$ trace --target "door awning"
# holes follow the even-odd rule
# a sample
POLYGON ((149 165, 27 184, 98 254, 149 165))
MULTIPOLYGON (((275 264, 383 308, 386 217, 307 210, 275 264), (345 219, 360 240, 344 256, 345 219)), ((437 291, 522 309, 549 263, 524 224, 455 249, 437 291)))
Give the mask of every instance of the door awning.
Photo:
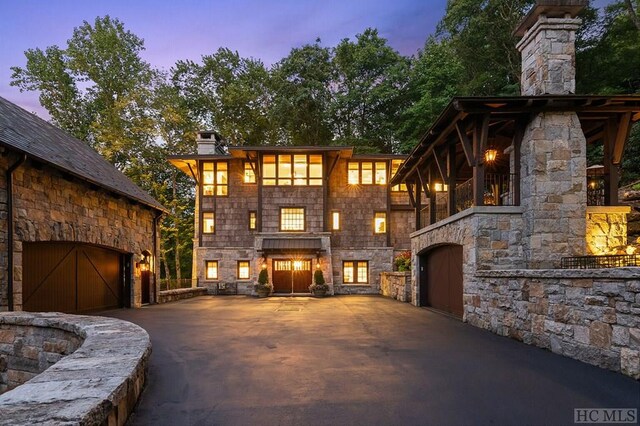
POLYGON ((321 238, 265 238, 262 243, 262 247, 261 251, 265 254, 276 253, 284 254, 285 253, 290 253, 294 254, 299 253, 320 253, 322 250, 321 238))

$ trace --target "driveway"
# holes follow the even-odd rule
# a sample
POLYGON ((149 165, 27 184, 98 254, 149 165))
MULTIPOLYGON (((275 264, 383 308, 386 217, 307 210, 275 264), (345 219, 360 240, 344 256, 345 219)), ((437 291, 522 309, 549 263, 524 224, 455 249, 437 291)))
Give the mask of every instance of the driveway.
POLYGON ((110 311, 104 314, 131 321, 144 327, 150 334, 153 346, 148 384, 129 423, 135 425, 456 425, 573 424, 573 408, 640 407, 640 383, 620 374, 607 371, 502 337, 430 311, 377 296, 340 296, 323 299, 303 298, 279 298, 257 299, 242 296, 214 297, 207 296, 143 309, 110 311))

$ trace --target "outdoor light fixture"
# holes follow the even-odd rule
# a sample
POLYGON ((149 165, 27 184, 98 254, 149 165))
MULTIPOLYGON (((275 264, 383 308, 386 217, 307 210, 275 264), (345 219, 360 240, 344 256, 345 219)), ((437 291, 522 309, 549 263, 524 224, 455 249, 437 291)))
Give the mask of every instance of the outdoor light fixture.
POLYGON ((138 263, 138 267, 139 267, 141 271, 145 272, 150 270, 150 264, 149 257, 151 253, 147 250, 145 250, 141 253, 143 257, 142 260, 138 263))
POLYGON ((321 267, 319 259, 316 264, 316 269, 318 269, 318 271, 321 267))
POLYGON ((497 150, 493 148, 490 148, 485 151, 484 156, 485 162, 490 163, 488 164, 494 163, 497 157, 497 150))
POLYGON ((448 191, 448 185, 444 184, 438 182, 434 184, 434 189, 437 193, 438 192, 448 191))
POLYGON ((261 263, 263 264, 261 265, 263 270, 268 268, 267 267, 266 261, 265 263, 261 263))

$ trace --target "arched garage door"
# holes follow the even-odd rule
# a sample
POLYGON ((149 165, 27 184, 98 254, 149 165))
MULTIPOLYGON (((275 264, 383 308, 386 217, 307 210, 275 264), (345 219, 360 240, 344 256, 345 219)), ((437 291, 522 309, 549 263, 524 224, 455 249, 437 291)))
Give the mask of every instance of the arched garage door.
POLYGON ((435 248, 420 256, 420 277, 421 305, 430 307, 453 315, 459 318, 463 318, 463 275, 462 271, 463 249, 461 245, 446 245, 435 248))
POLYGON ((23 243, 23 310, 28 311, 53 311, 69 313, 78 313, 126 306, 126 296, 128 292, 125 287, 123 254, 118 252, 100 247, 76 243, 23 243))

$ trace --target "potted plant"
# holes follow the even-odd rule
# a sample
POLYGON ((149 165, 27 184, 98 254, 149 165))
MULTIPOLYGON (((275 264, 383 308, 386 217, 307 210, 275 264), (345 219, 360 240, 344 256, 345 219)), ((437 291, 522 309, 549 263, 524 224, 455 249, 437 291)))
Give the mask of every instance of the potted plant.
POLYGON ((254 288, 259 298, 263 298, 268 296, 271 292, 273 287, 269 282, 268 272, 266 268, 265 268, 260 271, 258 278, 258 282, 254 286, 254 288))
POLYGON ((323 273, 320 269, 317 269, 314 274, 314 284, 310 285, 309 289, 312 294, 317 297, 324 297, 327 293, 329 291, 329 287, 326 283, 324 278, 323 273))

